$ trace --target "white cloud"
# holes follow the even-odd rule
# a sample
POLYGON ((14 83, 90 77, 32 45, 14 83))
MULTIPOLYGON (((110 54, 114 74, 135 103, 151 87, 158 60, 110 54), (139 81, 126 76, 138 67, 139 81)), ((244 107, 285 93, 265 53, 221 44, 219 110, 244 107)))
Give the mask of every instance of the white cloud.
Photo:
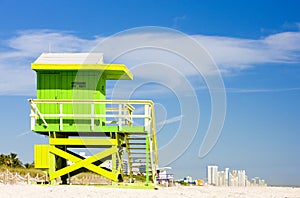
POLYGON ((195 38, 201 43, 209 50, 217 64, 223 69, 243 69, 247 68, 256 64, 275 63, 292 63, 300 61, 300 56, 298 55, 300 50, 300 32, 285 32, 282 33, 271 35, 267 37, 255 40, 253 39, 245 39, 225 37, 207 36, 202 36, 196 35, 195 38))
POLYGON ((85 40, 77 37, 68 32, 64 32, 49 30, 29 30, 27 31, 21 31, 17 33, 17 35, 7 40, 1 42, 6 51, 1 50, 0 55, 0 95, 34 95, 35 85, 35 75, 33 71, 31 71, 30 64, 43 52, 48 52, 49 50, 53 52, 72 52, 89 51, 95 44, 96 40, 85 40))
POLYGON ((69 32, 58 31, 50 30, 29 30, 25 31, 20 31, 17 35, 6 42, 8 47, 14 50, 6 53, 1 53, 1 57, 5 54, 7 58, 10 57, 16 57, 17 55, 26 56, 30 57, 37 54, 38 56, 42 52, 52 51, 53 52, 73 52, 88 51, 96 44, 94 40, 90 40, 82 39, 76 36, 69 32))
MULTIPOLYGON (((38 57, 40 53, 49 51, 56 52, 84 52, 92 50, 99 42, 108 38, 95 36, 93 39, 85 39, 78 37, 75 33, 62 31, 48 30, 28 30, 19 32, 8 40, 1 41, 0 52, 0 95, 20 94, 24 95, 33 95, 35 87, 35 75, 30 68, 30 64, 38 57)), ((296 63, 300 62, 300 32, 284 32, 257 39, 248 39, 228 37, 197 35, 191 35, 191 38, 197 41, 208 50, 220 69, 223 73, 234 74, 235 71, 243 70, 258 64, 273 63, 296 63)), ((198 75, 197 71, 191 67, 187 61, 174 52, 166 50, 168 46, 176 44, 176 49, 181 50, 192 56, 197 56, 198 51, 193 51, 185 41, 185 38, 167 33, 148 32, 140 33, 117 36, 111 38, 110 45, 99 45, 102 47, 95 49, 104 52, 106 61, 123 61, 130 67, 134 66, 140 62, 145 63, 153 61, 173 66, 178 72, 188 76, 198 75), (114 54, 122 54, 122 49, 132 48, 136 47, 134 43, 143 43, 143 46, 154 46, 158 44, 165 46, 166 49, 141 49, 134 52, 125 54, 117 59, 114 54)), ((209 66, 201 65, 201 72, 208 75, 215 74, 209 66)), ((135 77, 145 77, 144 73, 137 73, 135 77)))

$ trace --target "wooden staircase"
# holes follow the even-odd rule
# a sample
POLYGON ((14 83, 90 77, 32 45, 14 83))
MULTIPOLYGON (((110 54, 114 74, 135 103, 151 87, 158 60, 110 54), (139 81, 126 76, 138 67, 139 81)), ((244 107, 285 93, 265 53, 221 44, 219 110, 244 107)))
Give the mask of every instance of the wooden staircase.
POLYGON ((149 180, 154 183, 155 182, 156 168, 154 164, 154 155, 152 147, 153 141, 152 143, 152 138, 150 137, 148 133, 144 132, 145 133, 140 132, 142 133, 126 134, 125 138, 127 155, 128 161, 128 169, 129 177, 131 182, 134 182, 134 177, 137 175, 142 175, 146 177, 146 183, 149 183, 149 180))

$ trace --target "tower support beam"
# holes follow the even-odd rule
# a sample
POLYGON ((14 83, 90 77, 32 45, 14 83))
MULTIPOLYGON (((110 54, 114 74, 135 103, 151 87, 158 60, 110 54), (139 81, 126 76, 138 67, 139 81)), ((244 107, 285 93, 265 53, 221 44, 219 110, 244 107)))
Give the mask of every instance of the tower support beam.
POLYGON ((55 146, 51 145, 49 151, 51 153, 61 157, 74 163, 74 164, 71 165, 63 168, 54 172, 50 173, 49 178, 50 180, 54 180, 54 179, 62 176, 78 169, 83 167, 88 169, 96 173, 104 176, 116 182, 118 178, 118 174, 108 171, 100 167, 93 164, 94 162, 114 154, 118 151, 116 146, 112 146, 111 148, 107 149, 96 154, 85 159, 82 159, 71 154, 67 152, 57 148, 55 146))

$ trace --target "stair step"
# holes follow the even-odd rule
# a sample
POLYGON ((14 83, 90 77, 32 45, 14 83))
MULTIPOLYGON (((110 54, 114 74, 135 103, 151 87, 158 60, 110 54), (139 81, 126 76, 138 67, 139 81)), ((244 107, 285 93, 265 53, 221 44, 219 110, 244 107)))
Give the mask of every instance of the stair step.
MULTIPOLYGON (((149 168, 149 172, 152 172, 152 169, 149 168)), ((136 168, 135 166, 134 168, 136 168)), ((145 168, 144 166, 143 168, 145 168)))
MULTIPOLYGON (((147 160, 146 159, 145 157, 144 157, 131 157, 132 160, 141 159, 147 160)), ((150 157, 149 158, 150 160, 150 157)))
POLYGON ((131 147, 127 149, 132 150, 146 150, 146 148, 139 148, 133 147, 135 148, 131 147))
POLYGON ((145 135, 149 133, 145 132, 125 132, 125 134, 132 135, 145 135))
POLYGON ((146 145, 146 143, 134 142, 130 143, 128 144, 130 145, 146 145))
POLYGON ((146 153, 139 152, 141 153, 137 152, 130 152, 131 155, 140 154, 146 155, 146 153))
POLYGON ((146 158, 145 157, 141 158, 143 157, 136 157, 138 158, 134 158, 130 160, 132 163, 135 163, 139 161, 140 160, 144 160, 141 162, 145 162, 146 158))
MULTIPOLYGON (((140 158, 140 159, 131 160, 130 163, 146 163, 146 159, 145 158, 143 159, 140 158), (143 161, 140 161, 141 160, 143 161)), ((150 164, 150 159, 149 162, 150 164)))
POLYGON ((145 164, 141 164, 137 165, 133 165, 130 167, 145 167, 147 165, 145 164))
POLYGON ((146 161, 133 161, 135 162, 131 162, 131 164, 146 164, 146 161))
MULTIPOLYGON (((129 156, 129 158, 134 159, 146 159, 146 156, 129 156)), ((134 153, 130 153, 133 154, 138 153, 136 152, 134 153)), ((147 153, 143 153, 141 154, 145 154, 147 153)), ((150 154, 149 157, 150 159, 150 154)), ((140 154, 139 152, 138 154, 140 154)))
POLYGON ((130 137, 131 138, 127 138, 127 140, 146 140, 146 136, 145 138, 137 137, 136 138, 130 137))

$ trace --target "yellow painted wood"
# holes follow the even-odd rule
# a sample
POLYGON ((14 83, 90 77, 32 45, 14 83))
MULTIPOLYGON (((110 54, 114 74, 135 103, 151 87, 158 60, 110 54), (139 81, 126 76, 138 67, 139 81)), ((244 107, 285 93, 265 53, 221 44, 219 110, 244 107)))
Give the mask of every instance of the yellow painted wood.
POLYGON ((98 153, 97 154, 82 160, 82 159, 79 158, 59 149, 54 146, 50 146, 50 152, 73 162, 75 163, 71 165, 50 174, 50 180, 52 180, 56 178, 61 176, 78 169, 84 167, 92 171, 110 179, 114 181, 118 180, 117 179, 117 174, 115 174, 92 164, 94 162, 101 159, 113 154, 117 152, 117 149, 114 147, 108 149, 98 153))
POLYGON ((117 169, 116 164, 117 166, 116 161, 117 157, 117 153, 113 153, 112 155, 112 159, 111 163, 112 167, 112 172, 116 174, 117 170, 116 172, 117 169))
POLYGON ((49 144, 52 145, 67 145, 65 146, 85 145, 89 146, 93 145, 113 146, 118 144, 116 143, 118 143, 116 139, 100 139, 82 138, 50 138, 49 140, 49 144))
POLYGON ((34 156, 35 168, 48 169, 50 167, 49 160, 49 145, 34 145, 34 156))
POLYGON ((103 74, 107 76, 106 80, 120 79, 120 77, 124 80, 130 80, 134 79, 132 74, 124 64, 50 64, 32 63, 31 66, 32 70, 65 70, 63 71, 70 70, 90 70, 103 71, 103 74))
MULTIPOLYGON (((51 184, 55 184, 56 182, 54 179, 56 178, 51 179, 50 176, 51 174, 55 172, 56 162, 56 158, 54 154, 49 152, 49 160, 50 166, 48 171, 49 175, 49 179, 51 184)), ((50 151, 50 147, 49 145, 49 149, 50 151)))

